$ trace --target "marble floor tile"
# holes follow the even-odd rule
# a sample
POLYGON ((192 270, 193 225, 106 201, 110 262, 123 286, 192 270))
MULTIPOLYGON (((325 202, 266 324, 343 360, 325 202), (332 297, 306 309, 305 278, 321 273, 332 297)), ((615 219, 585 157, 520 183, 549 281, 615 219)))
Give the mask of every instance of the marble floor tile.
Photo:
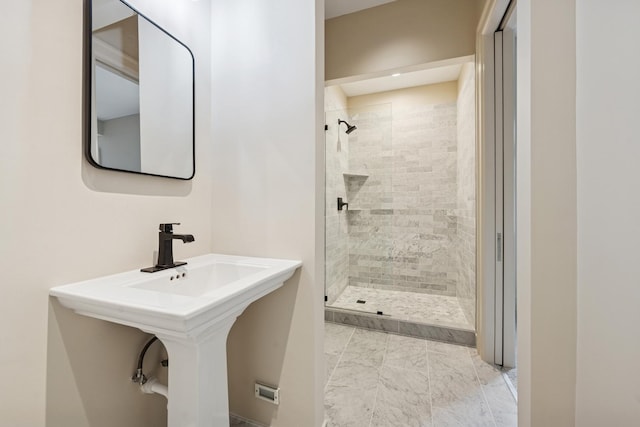
POLYGON ((324 350, 325 354, 341 355, 344 350, 351 337, 355 330, 355 327, 343 327, 345 326, 325 322, 325 333, 324 350))
POLYGON ((334 354, 327 353, 327 370, 335 361, 336 365, 328 381, 325 391, 325 410, 329 427, 394 427, 398 426, 435 427, 459 426, 466 427, 515 427, 517 422, 516 401, 510 394, 500 370, 483 362, 473 348, 338 325, 334 325, 329 328, 336 336, 349 337, 342 353, 338 356, 335 340, 328 343, 334 354))
POLYGON ((384 365, 388 367, 392 367, 408 369, 420 371, 425 371, 428 369, 427 358, 427 345, 426 341, 409 337, 394 335, 390 335, 387 347, 387 350, 384 361, 384 365))
POLYGON ((380 377, 374 410, 371 422, 371 427, 408 426, 422 427, 431 426, 431 407, 428 374, 424 372, 420 372, 399 368, 384 366, 380 371, 380 377))
POLYGON ((475 370, 468 352, 465 357, 449 354, 429 352, 428 357, 430 380, 432 384, 432 399, 434 406, 445 406, 451 402, 459 398, 463 398, 471 394, 481 393, 480 385, 476 375, 475 370))
POLYGON ((453 402, 449 405, 445 407, 433 407, 433 425, 437 427, 494 427, 495 425, 486 403, 476 396, 474 396, 464 400, 453 402))
POLYGON ((325 323, 325 337, 324 344, 325 366, 325 388, 328 383, 337 365, 339 360, 356 328, 348 327, 331 323, 325 323))
POLYGON ((482 385, 487 385, 493 382, 499 382, 504 383, 504 379, 502 375, 502 371, 499 366, 492 365, 483 361, 480 357, 476 349, 467 349, 468 352, 474 365, 479 380, 482 385))
POLYGON ((513 396, 504 383, 494 382, 482 386, 484 394, 494 418, 497 427, 517 427, 518 416, 517 415, 517 404, 513 396))
POLYGON ((232 414, 230 416, 230 427, 264 427, 260 424, 256 423, 242 419, 232 414))
POLYGON ((365 390, 349 387, 340 387, 329 384, 328 388, 325 393, 325 418, 328 420, 327 427, 369 427, 376 394, 376 388, 365 390))
POLYGON ((469 347, 462 346, 438 341, 433 341, 427 340, 427 351, 430 352, 441 353, 445 354, 458 356, 466 359, 470 358, 469 347))
POLYGON ((356 360, 359 364, 374 367, 379 367, 382 363, 386 349, 389 336, 387 333, 373 331, 361 329, 356 329, 353 334, 342 355, 341 362, 347 363, 356 360))
POLYGON ((515 394, 514 396, 517 398, 517 368, 513 368, 506 371, 506 374, 509 379, 511 383, 511 385, 515 394))
POLYGON ((336 367, 339 360, 339 355, 325 353, 325 386, 327 385, 336 367))
POLYGON ((503 375, 503 371, 499 367, 483 362, 475 349, 470 349, 470 354, 485 396, 496 423, 497 427, 513 427, 517 426, 517 403, 507 384, 503 375))
POLYGON ((492 414, 484 396, 481 386, 477 377, 473 363, 467 349, 467 354, 430 352, 428 356, 429 360, 429 373, 431 390, 434 426, 495 426, 492 414))
POLYGON ((377 386, 379 379, 379 367, 370 365, 368 362, 363 363, 357 360, 340 360, 333 373, 327 387, 347 387, 356 388, 364 390, 373 389, 377 386))

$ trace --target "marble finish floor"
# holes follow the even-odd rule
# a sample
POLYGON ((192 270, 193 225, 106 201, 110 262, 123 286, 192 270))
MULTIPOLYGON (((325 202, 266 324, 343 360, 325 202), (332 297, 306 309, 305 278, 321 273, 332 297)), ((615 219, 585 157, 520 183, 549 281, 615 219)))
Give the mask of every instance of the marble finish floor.
POLYGON ((230 415, 230 427, 264 427, 259 424, 249 421, 240 418, 233 415, 230 415))
POLYGON ((345 289, 331 306, 338 308, 364 311, 374 313, 381 311, 395 319, 473 330, 474 326, 466 318, 456 297, 436 295, 403 291, 398 291, 351 286, 347 286, 345 289), (367 301, 359 304, 358 300, 367 301))
POLYGON ((517 401, 517 368, 511 368, 505 372, 507 382, 510 389, 510 390, 517 401))
POLYGON ((517 409, 515 400, 498 368, 481 361, 475 349, 471 348, 373 331, 330 323, 325 323, 325 356, 326 362, 325 411, 328 427, 392 427, 407 426, 426 427, 473 426, 509 427, 517 425, 517 409))

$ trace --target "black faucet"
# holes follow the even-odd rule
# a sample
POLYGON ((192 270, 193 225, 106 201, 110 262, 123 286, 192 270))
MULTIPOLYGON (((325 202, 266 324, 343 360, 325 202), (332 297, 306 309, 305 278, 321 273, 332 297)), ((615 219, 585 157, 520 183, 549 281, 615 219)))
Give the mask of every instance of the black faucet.
POLYGON ((150 273, 167 269, 187 264, 188 263, 180 261, 176 262, 173 259, 172 243, 175 238, 181 240, 185 243, 193 242, 195 240, 193 235, 187 234, 180 235, 176 234, 173 234, 173 225, 180 225, 180 223, 168 223, 159 225, 159 241, 158 260, 156 266, 141 269, 142 272, 150 272, 150 273))
POLYGON ((348 209, 348 203, 343 201, 343 199, 342 197, 338 197, 337 200, 337 210, 342 212, 343 208, 348 209))

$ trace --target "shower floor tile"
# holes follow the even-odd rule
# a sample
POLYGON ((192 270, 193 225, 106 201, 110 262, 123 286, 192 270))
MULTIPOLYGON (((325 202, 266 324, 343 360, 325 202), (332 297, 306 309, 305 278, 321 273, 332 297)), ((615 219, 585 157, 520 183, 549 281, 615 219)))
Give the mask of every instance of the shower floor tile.
POLYGON ((347 286, 343 292, 332 305, 332 307, 374 313, 381 311, 395 319, 473 330, 474 326, 466 318, 456 297, 444 296, 404 291, 397 291, 351 286, 347 286), (357 301, 366 301, 361 304, 357 301))

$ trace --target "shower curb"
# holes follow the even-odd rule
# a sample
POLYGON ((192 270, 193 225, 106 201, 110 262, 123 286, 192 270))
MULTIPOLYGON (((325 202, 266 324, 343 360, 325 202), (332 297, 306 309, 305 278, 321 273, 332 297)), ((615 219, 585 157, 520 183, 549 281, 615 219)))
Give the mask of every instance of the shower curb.
POLYGON ((420 338, 472 347, 476 347, 476 331, 448 326, 429 324, 405 320, 395 319, 388 316, 377 315, 330 307, 325 307, 325 321, 368 329, 381 331, 400 335, 420 338))

